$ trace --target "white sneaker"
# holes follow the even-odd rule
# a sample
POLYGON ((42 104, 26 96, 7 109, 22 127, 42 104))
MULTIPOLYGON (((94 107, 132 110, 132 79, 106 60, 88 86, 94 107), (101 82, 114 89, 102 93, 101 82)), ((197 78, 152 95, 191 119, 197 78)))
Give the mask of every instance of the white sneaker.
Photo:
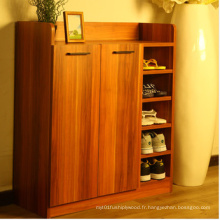
POLYGON ((148 133, 142 133, 141 146, 141 154, 149 154, 153 153, 152 140, 151 135, 148 133))
POLYGON ((165 142, 165 138, 163 134, 158 134, 154 132, 150 132, 150 133, 152 140, 153 151, 156 152, 162 152, 167 150, 165 142))
POLYGON ((145 122, 146 120, 145 124, 146 123, 148 122, 149 123, 145 125, 153 125, 151 124, 153 121, 153 124, 163 124, 167 122, 167 120, 166 119, 158 118, 156 117, 157 113, 156 111, 152 109, 153 110, 147 111, 142 111, 142 120, 143 122, 143 117, 145 117, 145 122))
POLYGON ((146 111, 142 111, 142 115, 149 116, 156 116, 157 112, 156 111, 152 109, 153 110, 146 111))
POLYGON ((143 114, 142 117, 142 126, 153 125, 154 124, 153 120, 149 120, 149 118, 143 117, 143 114))
POLYGON ((166 119, 159 118, 155 117, 151 117, 149 116, 145 118, 149 119, 148 120, 153 122, 153 124, 165 124, 167 122, 166 119))

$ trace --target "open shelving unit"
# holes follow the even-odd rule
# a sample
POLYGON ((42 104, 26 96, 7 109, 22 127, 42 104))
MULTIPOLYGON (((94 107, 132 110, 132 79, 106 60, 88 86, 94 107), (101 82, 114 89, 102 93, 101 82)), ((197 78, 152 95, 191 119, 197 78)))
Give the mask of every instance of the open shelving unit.
POLYGON ((164 184, 169 183, 170 187, 170 190, 172 190, 173 173, 173 161, 174 127, 173 129, 174 121, 174 96, 175 59, 176 44, 175 39, 175 32, 172 32, 168 27, 164 34, 155 32, 151 35, 152 34, 145 35, 147 27, 145 26, 142 31, 144 36, 143 38, 146 40, 160 40, 160 42, 144 43, 142 44, 143 48, 143 59, 147 60, 152 58, 157 60, 158 65, 166 66, 166 69, 162 70, 145 70, 141 69, 143 79, 142 83, 142 88, 144 83, 151 83, 155 84, 156 88, 159 90, 167 91, 169 95, 161 97, 142 98, 142 110, 148 110, 154 109, 157 113, 157 117, 166 119, 168 123, 162 124, 158 124, 147 126, 141 126, 141 132, 147 132, 154 131, 159 134, 163 133, 165 137, 165 141, 167 148, 167 150, 163 152, 148 154, 141 154, 141 161, 150 160, 153 158, 162 158, 165 166, 166 176, 165 180, 156 181, 158 180, 151 180, 147 182, 140 182, 140 187, 152 187, 155 185, 160 188, 163 188, 164 184))

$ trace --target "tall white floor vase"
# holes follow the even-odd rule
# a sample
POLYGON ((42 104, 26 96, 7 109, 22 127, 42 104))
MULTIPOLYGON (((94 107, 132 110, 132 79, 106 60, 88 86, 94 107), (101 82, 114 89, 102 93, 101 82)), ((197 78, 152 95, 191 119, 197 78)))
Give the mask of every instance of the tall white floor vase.
POLYGON ((205 179, 211 155, 217 114, 218 92, 218 40, 216 36, 217 31, 213 21, 213 14, 215 9, 210 5, 184 4, 180 5, 176 5, 173 14, 172 23, 176 25, 177 31, 176 71, 175 88, 175 131, 174 170, 174 183, 179 185, 188 186, 195 186, 202 185, 205 179))

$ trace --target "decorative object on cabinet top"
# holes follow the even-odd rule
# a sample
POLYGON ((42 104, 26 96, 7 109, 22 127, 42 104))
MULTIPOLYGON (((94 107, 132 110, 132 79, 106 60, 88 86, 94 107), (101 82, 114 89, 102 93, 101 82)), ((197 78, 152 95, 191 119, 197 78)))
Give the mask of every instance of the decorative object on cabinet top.
POLYGON ((37 7, 37 11, 36 12, 38 17, 38 21, 41 22, 53 23, 55 25, 56 22, 61 13, 64 9, 63 5, 64 6, 68 1, 68 0, 47 0, 28 0, 29 4, 37 7))
POLYGON ((84 21, 83 12, 68 12, 66 11, 63 13, 64 17, 65 35, 65 37, 66 43, 77 42, 83 42, 85 41, 84 32, 84 21))

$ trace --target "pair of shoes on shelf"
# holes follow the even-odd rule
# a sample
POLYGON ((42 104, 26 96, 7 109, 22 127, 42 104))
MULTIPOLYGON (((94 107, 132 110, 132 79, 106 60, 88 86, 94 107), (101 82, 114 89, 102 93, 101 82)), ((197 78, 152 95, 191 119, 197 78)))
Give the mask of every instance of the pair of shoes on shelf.
POLYGON ((166 119, 158 118, 156 116, 157 112, 156 111, 152 109, 153 110, 147 111, 142 111, 142 126, 144 126, 156 124, 163 124, 167 122, 166 119))
POLYGON ((161 180, 165 178, 165 169, 164 164, 162 160, 158 160, 155 158, 153 158, 153 163, 151 164, 148 160, 145 162, 142 161, 141 164, 141 175, 140 180, 143 182, 148 181, 152 179, 161 180))
POLYGON ((152 97, 156 96, 154 97, 166 96, 167 94, 167 92, 165 91, 161 91, 157 90, 155 85, 151 83, 147 83, 149 84, 144 84, 143 87, 143 98, 148 98, 152 97))
POLYGON ((154 132, 150 132, 144 133, 142 131, 141 148, 141 154, 150 154, 154 152, 162 152, 167 150, 165 142, 165 138, 163 134, 158 134, 154 132))
POLYGON ((143 69, 146 70, 154 70, 159 69, 157 70, 166 69, 166 66, 158 66, 157 61, 154 59, 150 59, 148 60, 143 60, 143 69))

